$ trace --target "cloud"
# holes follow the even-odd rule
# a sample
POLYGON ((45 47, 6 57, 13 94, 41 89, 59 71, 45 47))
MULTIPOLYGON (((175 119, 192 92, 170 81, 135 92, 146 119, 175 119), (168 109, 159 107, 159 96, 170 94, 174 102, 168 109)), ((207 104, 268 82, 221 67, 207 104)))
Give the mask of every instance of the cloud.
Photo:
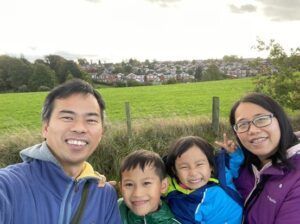
POLYGON ((232 4, 230 5, 229 5, 231 12, 236 13, 248 13, 255 12, 256 10, 256 6, 249 4, 242 5, 239 7, 236 6, 232 4))
POLYGON ((57 51, 52 54, 57 55, 59 55, 63 57, 68 60, 77 60, 79 58, 87 58, 87 59, 99 57, 97 55, 89 54, 79 54, 63 51, 57 51))
POLYGON ((84 0, 86 1, 94 3, 98 3, 102 1, 100 0, 84 0))
POLYGON ((67 60, 71 60, 75 61, 79 58, 84 58, 88 60, 98 61, 99 59, 99 55, 91 54, 79 54, 63 51, 54 51, 56 52, 51 52, 46 54, 42 53, 32 53, 34 52, 28 53, 14 53, 4 52, 3 54, 18 58, 20 57, 24 57, 31 62, 33 62, 38 59, 44 59, 45 56, 52 55, 58 55, 66 59, 67 60))
POLYGON ((182 1, 180 0, 147 0, 147 1, 155 3, 157 3, 162 7, 167 7, 176 3, 177 2, 182 1))
POLYGON ((272 20, 275 21, 293 21, 300 20, 300 1, 298 0, 276 0, 278 1, 270 0, 256 0, 259 1, 263 6, 263 10, 264 14, 272 20))
POLYGON ((273 21, 295 21, 300 20, 300 1, 298 0, 275 0, 277 1, 271 0, 256 0, 256 4, 250 4, 238 6, 234 5, 233 4, 229 5, 231 12, 240 14, 243 13, 255 12, 259 8, 263 13, 266 17, 273 21))

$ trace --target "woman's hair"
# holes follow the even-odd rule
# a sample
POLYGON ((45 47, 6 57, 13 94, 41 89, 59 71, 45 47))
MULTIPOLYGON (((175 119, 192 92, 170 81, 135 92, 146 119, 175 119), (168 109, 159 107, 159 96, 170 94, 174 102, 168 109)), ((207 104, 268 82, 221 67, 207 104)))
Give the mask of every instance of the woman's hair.
MULTIPOLYGON (((278 121, 281 134, 279 143, 277 149, 276 153, 269 157, 272 161, 275 166, 284 166, 288 168, 292 167, 287 158, 287 150, 299 141, 294 133, 291 125, 288 118, 283 109, 277 102, 270 97, 264 94, 260 93, 250 93, 235 103, 232 108, 230 114, 230 122, 232 129, 235 122, 235 113, 238 107, 242 103, 251 103, 260 106, 274 115, 278 121)), ((257 156, 252 153, 245 148, 235 133, 238 142, 245 154, 245 165, 247 166, 252 163, 258 167, 261 165, 260 161, 257 156)))
POLYGON ((213 146, 210 144, 205 140, 199 137, 195 136, 185 136, 187 137, 182 137, 178 139, 172 144, 170 148, 167 156, 165 159, 166 169, 169 176, 176 179, 179 183, 179 180, 176 174, 175 163, 176 159, 191 148, 191 147, 196 146, 204 153, 213 171, 215 171, 214 150, 213 146))

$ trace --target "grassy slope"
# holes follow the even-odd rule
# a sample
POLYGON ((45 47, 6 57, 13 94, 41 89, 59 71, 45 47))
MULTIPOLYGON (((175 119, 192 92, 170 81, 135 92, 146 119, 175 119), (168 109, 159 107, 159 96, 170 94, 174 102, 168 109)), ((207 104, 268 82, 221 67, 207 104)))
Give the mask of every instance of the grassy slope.
MULTIPOLYGON (((193 83, 170 85, 141 87, 119 88, 111 88, 99 89, 104 98, 107 106, 106 115, 110 121, 116 121, 125 120, 124 103, 129 100, 131 107, 132 119, 168 118, 176 116, 180 117, 201 115, 210 117, 211 112, 212 96, 220 96, 220 103, 221 117, 227 117, 230 108, 233 102, 246 92, 251 91, 253 87, 251 79, 239 79, 235 80, 229 80, 193 83)), ((15 93, 11 94, 0 94, 0 134, 8 131, 13 133, 16 129, 23 128, 35 129, 40 127, 40 113, 43 101, 47 93, 15 93)))

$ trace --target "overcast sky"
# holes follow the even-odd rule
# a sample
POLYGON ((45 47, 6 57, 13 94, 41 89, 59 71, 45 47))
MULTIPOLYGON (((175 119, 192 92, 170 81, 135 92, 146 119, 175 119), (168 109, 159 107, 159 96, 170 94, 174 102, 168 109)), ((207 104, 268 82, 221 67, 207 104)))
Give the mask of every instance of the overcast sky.
POLYGON ((85 58, 107 62, 118 62, 132 58, 142 61, 146 59, 153 60, 186 60, 216 58, 221 58, 225 55, 236 55, 243 58, 260 56, 256 50, 251 49, 257 38, 267 41, 274 39, 286 49, 300 47, 300 0, 163 0, 0 0, 0 54, 7 54, 18 57, 22 55, 26 58, 31 60, 51 54, 57 54, 69 59, 85 58))

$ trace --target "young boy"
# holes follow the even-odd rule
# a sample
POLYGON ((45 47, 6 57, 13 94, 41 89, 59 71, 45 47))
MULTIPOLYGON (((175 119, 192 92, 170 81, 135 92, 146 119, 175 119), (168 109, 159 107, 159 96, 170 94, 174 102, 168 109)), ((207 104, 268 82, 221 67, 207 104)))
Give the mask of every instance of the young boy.
POLYGON ((119 207, 123 223, 124 224, 142 223, 153 224, 158 224, 162 223, 167 224, 176 224, 181 223, 175 219, 167 204, 160 199, 161 194, 167 190, 168 186, 168 182, 166 176, 165 166, 162 160, 158 154, 154 152, 145 150, 138 150, 129 154, 123 161, 120 168, 120 175, 121 181, 120 186, 123 198, 119 198, 119 207))

